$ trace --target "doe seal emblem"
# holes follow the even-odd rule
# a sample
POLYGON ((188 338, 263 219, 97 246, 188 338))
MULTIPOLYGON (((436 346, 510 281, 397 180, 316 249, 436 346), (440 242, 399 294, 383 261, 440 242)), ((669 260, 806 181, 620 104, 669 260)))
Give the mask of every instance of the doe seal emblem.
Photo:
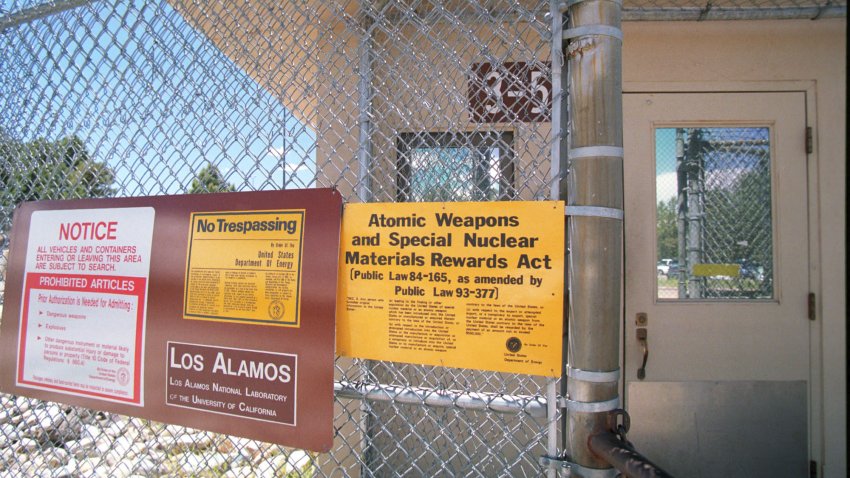
POLYGON ((271 302, 268 309, 269 317, 274 320, 280 320, 283 316, 285 312, 285 308, 283 304, 279 301, 276 300, 271 302))
POLYGON ((513 353, 518 352, 522 348, 522 344, 521 340, 517 337, 510 337, 506 342, 506 346, 507 350, 513 353))

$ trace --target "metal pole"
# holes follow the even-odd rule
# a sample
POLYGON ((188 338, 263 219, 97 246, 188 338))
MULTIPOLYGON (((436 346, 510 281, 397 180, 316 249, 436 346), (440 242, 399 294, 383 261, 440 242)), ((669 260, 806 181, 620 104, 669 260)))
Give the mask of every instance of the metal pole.
POLYGON ((280 163, 282 179, 281 188, 279 189, 286 190, 286 165, 287 143, 287 136, 289 132, 287 122, 287 109, 288 108, 284 107, 283 114, 283 131, 282 146, 282 150, 280 158, 280 163))
POLYGON ((567 211, 570 252, 568 261, 569 289, 567 412, 567 441, 565 448, 573 476, 589 477, 615 472, 608 464, 589 449, 589 437, 607 431, 608 412, 619 407, 619 352, 622 282, 623 186, 622 80, 621 59, 622 55, 621 2, 608 0, 582 0, 569 3, 569 22, 563 38, 568 41, 567 54, 570 128, 569 133, 567 211))
POLYGON ((552 140, 550 152, 551 156, 550 171, 550 198, 555 199, 564 199, 566 195, 566 183, 563 172, 568 171, 565 162, 567 155, 567 134, 564 128, 568 123, 566 96, 567 86, 565 82, 567 75, 564 74, 565 63, 563 47, 563 16, 561 0, 550 0, 550 10, 552 38, 551 53, 552 90, 551 133, 552 140))
POLYGON ((508 415, 525 415, 535 418, 543 418, 547 416, 547 406, 557 407, 557 396, 552 400, 541 400, 538 396, 524 395, 510 395, 480 392, 470 393, 461 391, 418 387, 401 386, 365 381, 372 377, 364 377, 363 381, 334 381, 334 392, 337 397, 367 401, 386 402, 423 406, 429 408, 456 408, 460 409, 485 411, 508 415))
POLYGON ((688 275, 688 298, 702 298, 702 286, 701 279, 693 273, 693 267, 701 262, 703 213, 702 206, 702 177, 700 159, 702 154, 701 147, 693 141, 689 141, 690 148, 687 160, 688 178, 688 195, 687 218, 688 222, 687 235, 687 265, 685 269, 688 275))
MULTIPOLYGON (((361 26, 363 30, 358 47, 359 60, 358 77, 358 124, 359 128, 357 157, 359 166, 356 193, 361 202, 370 202, 373 198, 371 185, 372 125, 371 121, 372 111, 372 82, 373 78, 372 65, 372 50, 373 46, 372 31, 372 0, 361 0, 360 5, 361 26)), ((372 427, 375 418, 370 404, 363 400, 360 404, 360 446, 362 457, 360 472, 362 476, 373 476, 374 456, 376 452, 373 444, 372 427)), ((368 360, 360 360, 360 372, 365 381, 371 374, 372 367, 368 360)))
POLYGON ((596 454, 612 465, 626 477, 631 478, 673 478, 669 474, 643 456, 626 443, 615 433, 609 432, 596 435, 590 438, 589 447, 596 454))
MULTIPOLYGON (((687 266, 686 242, 687 226, 687 172, 684 160, 684 130, 681 128, 676 128, 676 160, 677 182, 677 240, 678 262, 679 268, 676 275, 676 279, 678 284, 678 298, 683 299, 687 298, 686 270, 687 266)), ((670 277, 668 268, 668 278, 670 277)))
POLYGON ((48 2, 32 7, 23 9, 6 15, 0 16, 0 32, 4 32, 9 29, 14 28, 20 25, 44 18, 82 6, 94 3, 94 0, 56 0, 58 1, 48 2))
MULTIPOLYGON (((567 170, 566 160, 568 151, 568 138, 565 128, 568 123, 567 86, 566 80, 563 32, 565 4, 560 0, 550 0, 549 5, 552 38, 551 45, 552 100, 551 125, 550 199, 561 199, 566 197, 567 182, 564 174, 567 170)), ((547 440, 547 455, 552 458, 558 457, 558 421, 561 422, 562 434, 566 428, 565 416, 559 413, 556 401, 557 391, 566 396, 566 384, 565 369, 561 369, 562 377, 559 391, 554 380, 547 384, 547 415, 548 421, 547 440)), ((564 354, 562 360, 566 366, 566 350, 567 346, 566 333, 567 326, 565 321, 563 342, 564 354)), ((547 478, 555 478, 558 471, 550 466, 547 470, 547 478)), ((568 288, 564 295, 564 311, 568 310, 568 288)), ((565 259, 569 258, 569 244, 568 237, 565 243, 565 259)), ((568 287, 568 274, 565 270, 564 285, 568 287)))
MULTIPOLYGON (((558 433, 557 422, 558 418, 557 403, 557 383, 555 379, 549 379, 547 383, 546 392, 547 431, 547 457, 556 457, 558 454, 558 433)), ((553 468, 549 467, 547 470, 547 478, 556 478, 557 471, 553 468)))
POLYGON ((846 5, 830 5, 827 1, 823 6, 801 7, 736 7, 726 8, 714 6, 707 11, 702 7, 681 7, 661 8, 643 7, 624 10, 623 15, 623 21, 698 21, 721 20, 768 20, 838 18, 846 17, 847 11, 846 5))
POLYGON ((371 178, 372 134, 372 125, 371 121, 372 111, 372 52, 373 44, 371 26, 372 26, 371 5, 371 0, 363 0, 360 7, 362 19, 361 23, 363 30, 359 45, 358 118, 359 131, 357 156, 359 168, 358 176, 357 195, 361 202, 369 202, 372 198, 371 178))

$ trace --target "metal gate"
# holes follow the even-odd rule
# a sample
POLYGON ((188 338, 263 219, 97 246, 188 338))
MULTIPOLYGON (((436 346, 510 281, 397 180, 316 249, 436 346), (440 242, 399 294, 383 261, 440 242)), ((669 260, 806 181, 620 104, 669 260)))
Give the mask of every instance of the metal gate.
MULTIPOLYGON (((551 133, 545 117, 549 96, 542 93, 525 99, 541 116, 530 122, 519 109, 501 109, 496 92, 519 91, 530 76, 550 78, 549 5, 541 2, 281 2, 74 2, 18 2, 0 25, 0 111, 1 230, 8 233, 15 204, 26 200, 328 187, 340 189, 347 201, 547 199, 551 133), (469 91, 482 91, 482 107, 499 114, 498 121, 471 117, 469 91), (475 65, 494 65, 492 78, 474 74, 475 65)), ((537 458, 546 454, 545 380, 529 376, 338 358, 336 364, 335 443, 331 454, 318 454, 21 397, 4 396, 0 418, 0 474, 14 476, 176 476, 536 476, 542 472, 537 458)))
MULTIPOLYGON (((549 199, 558 174, 549 167, 564 134, 549 128, 553 94, 559 99, 559 85, 552 85, 552 25, 549 2, 497 0, 413 1, 378 0, 201 2, 189 0, 109 2, 20 0, 3 2, 0 23, 0 225, 4 252, 15 204, 28 200, 330 187, 338 188, 348 202, 549 199)), ((538 458, 551 453, 560 427, 554 392, 560 384, 531 376, 336 358, 334 450, 320 455, 258 442, 21 397, 0 396, 0 476, 537 476, 545 473, 538 458)), ((698 4, 665 9, 649 1, 626 12, 636 19, 704 17, 698 4)), ((797 16, 829 14, 830 3, 791 4, 797 16)))

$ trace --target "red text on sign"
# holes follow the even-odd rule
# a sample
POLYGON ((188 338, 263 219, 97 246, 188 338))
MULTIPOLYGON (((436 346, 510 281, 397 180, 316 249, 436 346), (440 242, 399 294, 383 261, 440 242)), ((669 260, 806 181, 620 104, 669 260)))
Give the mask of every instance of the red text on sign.
POLYGON ((81 239, 86 240, 113 240, 117 239, 117 221, 102 222, 77 222, 60 224, 59 236, 59 240, 77 240, 81 239))

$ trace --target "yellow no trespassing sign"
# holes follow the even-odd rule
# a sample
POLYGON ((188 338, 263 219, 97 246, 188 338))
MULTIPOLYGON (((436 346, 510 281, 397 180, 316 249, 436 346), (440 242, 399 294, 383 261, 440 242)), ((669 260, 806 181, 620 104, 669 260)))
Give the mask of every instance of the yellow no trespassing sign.
POLYGON ((271 210, 273 211, 199 212, 191 213, 184 294, 184 318, 189 319, 295 327, 300 325, 300 303, 304 210, 271 210))
POLYGON ((343 217, 337 309, 337 353, 360 358, 560 377, 563 318, 564 236, 564 203, 560 201, 531 202, 347 204, 343 217))

